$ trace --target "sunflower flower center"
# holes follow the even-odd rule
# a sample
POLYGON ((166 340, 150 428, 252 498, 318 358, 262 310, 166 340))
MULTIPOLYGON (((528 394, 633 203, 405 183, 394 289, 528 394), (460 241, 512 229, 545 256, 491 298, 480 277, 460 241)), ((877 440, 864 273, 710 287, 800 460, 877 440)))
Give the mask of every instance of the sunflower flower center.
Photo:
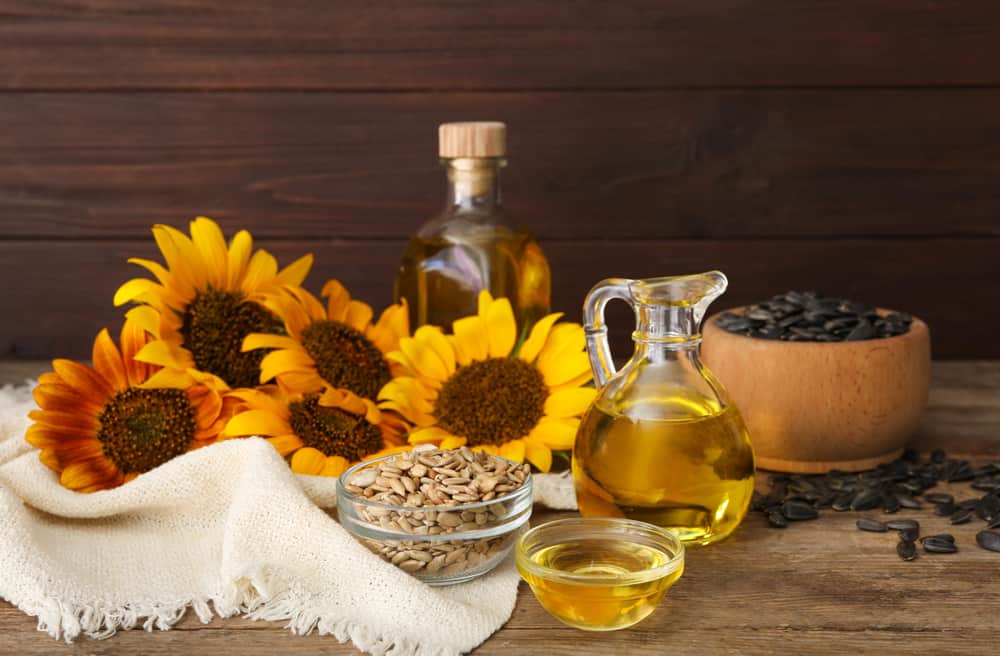
POLYGON ((391 378, 389 366, 379 349, 359 331, 343 323, 330 320, 320 320, 312 323, 303 331, 302 340, 303 346, 316 363, 317 371, 322 379, 335 387, 346 389, 364 398, 374 399, 380 390, 391 378))
POLYGON ((119 392, 105 404, 98 416, 100 426, 97 437, 106 456, 125 474, 146 472, 185 452, 195 437, 196 427, 195 411, 185 393, 176 389, 150 389, 130 388, 119 392))
POLYGON ((253 387, 259 383, 260 364, 267 351, 258 349, 244 353, 241 348, 244 338, 251 333, 276 333, 279 326, 272 314, 257 303, 247 302, 243 293, 210 289, 199 291, 184 313, 181 333, 184 339, 183 346, 191 352, 198 369, 219 376, 231 387, 253 387))
POLYGON ((305 446, 313 447, 328 456, 341 456, 353 462, 381 449, 383 445, 381 431, 362 416, 358 416, 341 409, 318 405, 318 395, 309 395, 299 401, 295 401, 290 404, 290 423, 293 430, 305 446))
POLYGON ((501 357, 478 361, 459 368, 443 385, 435 403, 434 414, 440 426, 453 435, 466 437, 471 446, 487 444, 497 445, 526 436, 544 415, 544 404, 548 394, 542 375, 533 365, 516 358, 501 357))

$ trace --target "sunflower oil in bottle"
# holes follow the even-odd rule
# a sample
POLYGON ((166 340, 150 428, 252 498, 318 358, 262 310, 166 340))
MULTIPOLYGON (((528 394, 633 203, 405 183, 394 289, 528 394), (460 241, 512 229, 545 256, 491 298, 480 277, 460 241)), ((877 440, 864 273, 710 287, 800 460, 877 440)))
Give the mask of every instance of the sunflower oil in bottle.
POLYGON ((530 232, 512 222, 502 208, 499 178, 500 169, 505 165, 505 127, 503 123, 485 122, 481 123, 450 123, 439 126, 439 153, 448 175, 448 195, 445 210, 420 228, 404 250, 395 280, 395 299, 407 299, 412 327, 429 324, 447 327, 456 319, 476 313, 479 292, 487 289, 495 298, 505 297, 510 300, 518 324, 524 331, 550 310, 550 275, 548 262, 539 245, 530 232))
POLYGON ((564 623, 586 630, 601 631, 617 630, 637 623, 652 613, 666 592, 682 576, 683 566, 662 576, 653 578, 641 577, 641 573, 661 568, 668 562, 668 556, 663 551, 638 542, 623 540, 581 540, 544 547, 530 556, 536 564, 571 575, 585 575, 602 583, 586 585, 538 576, 527 570, 520 571, 531 586, 541 605, 564 623))
POLYGON ((725 290, 726 279, 719 271, 704 274, 639 281, 616 279, 602 282, 589 293, 585 308, 588 349, 600 390, 598 396, 581 421, 574 447, 572 467, 579 509, 584 516, 626 517, 675 530, 683 541, 707 544, 728 536, 745 517, 754 488, 754 455, 745 424, 719 382, 701 363, 698 354, 700 321, 709 303, 725 290), (603 319, 604 304, 612 298, 623 298, 635 306, 639 324, 633 336, 637 346, 634 356, 618 373, 613 370, 603 319))

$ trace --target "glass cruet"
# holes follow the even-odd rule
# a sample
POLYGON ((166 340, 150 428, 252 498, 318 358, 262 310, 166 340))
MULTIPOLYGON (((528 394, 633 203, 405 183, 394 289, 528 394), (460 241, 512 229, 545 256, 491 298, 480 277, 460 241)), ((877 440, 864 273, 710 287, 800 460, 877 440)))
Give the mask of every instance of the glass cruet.
POLYGON ((607 279, 595 285, 585 300, 584 313, 587 347, 599 393, 581 421, 573 450, 572 468, 579 510, 585 516, 627 517, 675 530, 684 541, 705 544, 719 540, 732 533, 746 513, 754 488, 754 456, 746 426, 721 384, 699 360, 700 325, 707 307, 728 287, 725 275, 717 270, 700 274, 639 280, 607 279), (635 353, 619 371, 615 369, 607 339, 604 308, 612 298, 627 301, 636 312, 635 353))

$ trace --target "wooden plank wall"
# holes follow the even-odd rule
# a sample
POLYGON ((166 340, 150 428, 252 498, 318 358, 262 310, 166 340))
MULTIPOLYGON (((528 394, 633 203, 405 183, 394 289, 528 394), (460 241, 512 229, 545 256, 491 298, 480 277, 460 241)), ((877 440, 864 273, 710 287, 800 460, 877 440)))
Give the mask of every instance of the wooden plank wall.
POLYGON ((228 232, 245 226, 286 261, 307 249, 318 255, 312 286, 334 275, 375 306, 388 302, 394 265, 407 236, 440 205, 444 184, 436 160, 435 125, 444 120, 499 119, 510 125, 510 165, 504 181, 507 204, 538 232, 554 266, 554 306, 575 316, 587 288, 604 276, 640 277, 721 268, 731 276, 731 290, 718 306, 746 303, 792 287, 815 288, 914 312, 931 323, 936 357, 1000 358, 1000 121, 1000 5, 992 0, 897 2, 893 0, 659 0, 504 1, 412 0, 401 2, 142 0, 0 0, 0 359, 85 356, 98 328, 119 321, 110 299, 117 284, 135 273, 124 258, 155 255, 148 229, 155 221, 181 225, 198 213, 216 217, 228 232))

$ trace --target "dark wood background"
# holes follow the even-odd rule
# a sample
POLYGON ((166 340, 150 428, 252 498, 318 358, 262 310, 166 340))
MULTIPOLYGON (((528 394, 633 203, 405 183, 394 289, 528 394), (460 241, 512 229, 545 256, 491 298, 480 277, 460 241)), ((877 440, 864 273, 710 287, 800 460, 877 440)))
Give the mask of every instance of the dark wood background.
POLYGON ((341 277, 355 294, 379 306, 390 300, 392 272, 407 236, 441 204, 444 178, 436 163, 436 124, 444 120, 495 119, 509 123, 510 165, 505 178, 506 203, 540 235, 554 270, 554 306, 576 316, 587 288, 604 276, 642 277, 720 268, 731 277, 730 291, 717 306, 741 304, 793 287, 814 288, 913 312, 931 323, 936 357, 1000 357, 1000 3, 990 0, 900 2, 888 0, 473 1, 332 2, 325 0, 210 2, 206 0, 0 0, 0 360, 87 355, 95 331, 120 320, 110 301, 117 284, 138 272, 124 258, 155 255, 148 227, 158 221, 181 226, 198 213, 213 216, 230 232, 246 226, 285 262, 306 250, 317 253, 312 288, 331 276, 341 277))

